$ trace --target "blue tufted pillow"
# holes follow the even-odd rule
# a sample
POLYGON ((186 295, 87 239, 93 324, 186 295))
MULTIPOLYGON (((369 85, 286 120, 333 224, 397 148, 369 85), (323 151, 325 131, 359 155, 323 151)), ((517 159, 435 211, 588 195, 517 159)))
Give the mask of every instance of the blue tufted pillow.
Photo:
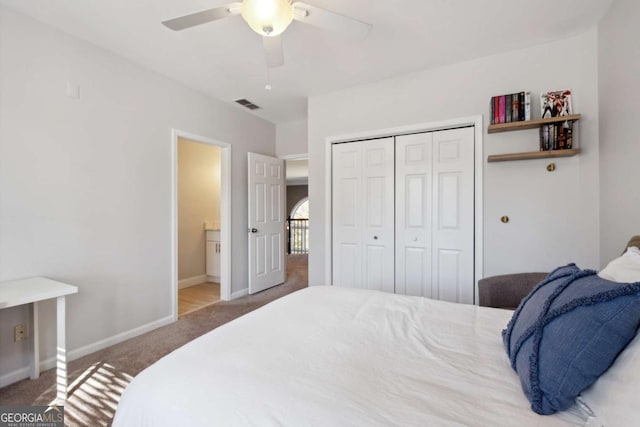
POLYGON ((540 414, 550 414, 567 409, 574 403, 576 397, 610 367, 617 356, 634 337, 640 323, 640 282, 632 284, 612 282, 598 277, 595 271, 579 269, 574 263, 551 272, 520 304, 506 328, 502 333, 503 341, 513 369, 518 373, 524 393, 531 403, 532 410, 540 414))

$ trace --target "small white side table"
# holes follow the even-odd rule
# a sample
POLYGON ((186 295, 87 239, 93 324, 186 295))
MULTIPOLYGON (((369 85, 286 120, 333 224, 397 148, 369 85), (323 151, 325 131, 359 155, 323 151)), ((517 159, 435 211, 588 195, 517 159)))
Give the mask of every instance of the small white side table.
POLYGON ((67 395, 66 327, 65 296, 79 292, 77 287, 42 277, 3 282, 0 282, 0 309, 32 303, 33 322, 32 335, 32 347, 33 351, 32 366, 30 378, 35 379, 39 377, 39 342, 38 319, 38 302, 53 298, 57 298, 57 404, 64 405, 67 395))

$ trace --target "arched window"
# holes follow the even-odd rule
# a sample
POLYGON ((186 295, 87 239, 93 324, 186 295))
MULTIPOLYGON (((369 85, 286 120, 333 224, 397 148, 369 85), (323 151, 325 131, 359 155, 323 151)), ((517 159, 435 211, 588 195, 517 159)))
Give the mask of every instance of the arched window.
POLYGON ((308 230, 309 206, 308 197, 305 197, 296 204, 291 211, 290 217, 287 221, 288 237, 288 254, 308 254, 308 230))
POLYGON ((305 197, 298 202, 293 208, 290 214, 290 218, 295 219, 309 219, 309 208, 308 197, 305 197))

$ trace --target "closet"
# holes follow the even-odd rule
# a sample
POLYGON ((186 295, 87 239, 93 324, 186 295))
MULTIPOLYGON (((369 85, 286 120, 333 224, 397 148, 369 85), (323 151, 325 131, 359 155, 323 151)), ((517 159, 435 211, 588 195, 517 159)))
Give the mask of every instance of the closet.
POLYGON ((461 128, 334 144, 332 149, 332 285, 371 289, 470 304, 474 302, 474 127, 461 128))

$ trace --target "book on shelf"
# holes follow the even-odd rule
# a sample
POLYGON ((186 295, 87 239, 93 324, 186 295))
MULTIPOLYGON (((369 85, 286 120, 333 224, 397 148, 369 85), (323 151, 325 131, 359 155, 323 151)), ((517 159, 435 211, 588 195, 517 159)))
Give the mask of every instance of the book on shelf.
POLYGON ((568 149, 572 149, 573 147, 573 121, 566 121, 568 122, 563 122, 563 132, 565 136, 565 148, 568 149))
POLYGON ((565 121, 565 122, 549 124, 540 126, 540 151, 561 150, 573 148, 573 121, 565 121))
POLYGON ((490 124, 493 125, 498 124, 499 120, 498 115, 498 105, 499 101, 498 97, 493 96, 495 97, 491 97, 490 102, 490 124))
POLYGON ((524 119, 524 92, 522 92, 513 95, 515 96, 513 109, 514 113, 517 117, 517 121, 523 121, 524 119))
POLYGON ((541 118, 558 117, 572 114, 571 97, 571 90, 561 90, 559 91, 552 91, 541 93, 540 98, 541 114, 541 118))
POLYGON ((491 124, 498 124, 529 120, 531 119, 530 110, 530 92, 521 91, 521 92, 496 96, 492 97, 490 103, 490 114, 491 124))
POLYGON ((557 133, 557 149, 566 149, 566 132, 564 132, 564 128, 560 125, 556 125, 557 133))
POLYGON ((549 137, 549 126, 547 125, 543 125, 539 127, 540 137, 540 151, 546 151, 550 150, 549 137))

